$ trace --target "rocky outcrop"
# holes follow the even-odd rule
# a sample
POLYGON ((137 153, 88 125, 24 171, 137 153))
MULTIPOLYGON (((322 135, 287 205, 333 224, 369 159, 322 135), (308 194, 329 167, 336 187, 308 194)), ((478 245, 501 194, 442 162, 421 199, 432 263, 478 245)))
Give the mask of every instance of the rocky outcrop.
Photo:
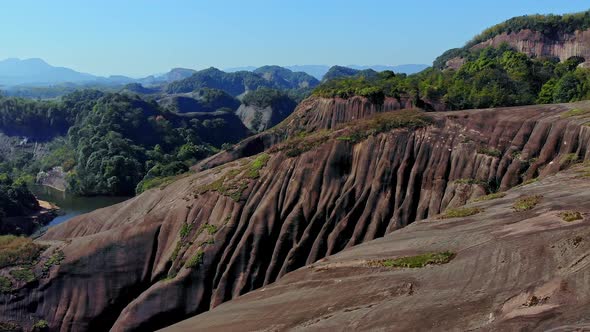
POLYGON ((14 319, 26 327, 36 319, 47 320, 52 330, 69 331, 111 329, 115 331, 154 330, 207 310, 233 298, 272 283, 287 273, 358 244, 375 239, 418 220, 435 216, 447 208, 460 205, 491 190, 508 188, 527 180, 555 173, 576 159, 587 159, 590 128, 580 125, 586 121, 584 112, 567 113, 573 108, 589 110, 590 103, 523 107, 426 114, 396 110, 398 104, 370 105, 363 99, 339 100, 311 99, 267 137, 275 137, 274 141, 257 136, 260 145, 275 143, 265 154, 234 160, 228 152, 225 163, 216 167, 208 166, 165 187, 153 189, 129 201, 75 218, 50 230, 40 239, 65 255, 61 265, 51 266, 37 285, 0 296, 0 321, 14 319), (288 134, 305 128, 296 136, 288 134))
POLYGON ((286 139, 304 133, 309 133, 321 130, 332 130, 338 126, 351 121, 363 119, 380 113, 415 107, 409 99, 385 98, 383 104, 374 104, 362 97, 355 97, 347 99, 336 98, 330 99, 310 97, 299 104, 294 112, 285 120, 271 129, 248 138, 237 144, 233 148, 204 160, 192 168, 196 170, 202 170, 217 166, 240 158, 247 157, 257 154, 286 139))
POLYGON ((57 217, 59 211, 58 207, 48 202, 39 200, 38 202, 38 206, 34 209, 27 211, 26 215, 14 216, 6 217, 4 216, 0 218, 0 235, 4 234, 19 235, 30 235, 34 233, 57 217))
POLYGON ((587 287, 590 270, 590 221, 590 179, 579 175, 588 171, 587 167, 576 167, 528 185, 508 191, 504 197, 467 205, 484 211, 472 216, 445 220, 431 219, 421 221, 381 238, 355 247, 288 274, 276 283, 223 304, 208 312, 167 328, 165 332, 202 331, 340 331, 344 330, 365 331, 582 331, 590 329, 590 294, 587 287), (447 251, 456 255, 447 264, 413 268, 397 268, 384 264, 400 258, 447 251), (529 211, 516 212, 512 205, 521 197, 533 197, 541 195, 541 201, 529 211), (561 214, 567 211, 579 212, 580 219, 566 222, 561 214))
POLYGON ((36 182, 41 185, 50 187, 60 191, 66 191, 66 178, 67 174, 65 173, 62 166, 57 166, 45 172, 41 170, 37 175, 36 182))
POLYGON ((241 120, 247 128, 256 133, 269 129, 279 123, 291 114, 294 110, 294 106, 284 107, 276 107, 270 106, 264 107, 260 107, 253 105, 247 105, 243 104, 237 109, 236 114, 241 120))
POLYGON ((505 33, 498 35, 491 39, 473 46, 473 49, 478 49, 490 46, 497 47, 504 43, 507 43, 518 51, 526 54, 531 57, 558 57, 562 62, 573 56, 580 56, 590 61, 590 30, 580 31, 576 31, 572 34, 561 34, 557 36, 547 36, 540 32, 526 29, 513 33, 505 33))
MULTIPOLYGON (((590 56, 590 30, 586 30, 582 31, 578 30, 571 34, 562 34, 555 36, 548 36, 538 31, 526 29, 517 32, 507 33, 503 33, 471 47, 472 50, 481 49, 487 47, 498 47, 503 44, 508 44, 517 51, 525 54, 531 57, 550 57, 559 58, 562 62, 573 56, 580 56, 587 60, 581 66, 589 66, 590 56)), ((458 69, 464 64, 465 60, 459 57, 455 57, 446 62, 446 68, 458 69)))

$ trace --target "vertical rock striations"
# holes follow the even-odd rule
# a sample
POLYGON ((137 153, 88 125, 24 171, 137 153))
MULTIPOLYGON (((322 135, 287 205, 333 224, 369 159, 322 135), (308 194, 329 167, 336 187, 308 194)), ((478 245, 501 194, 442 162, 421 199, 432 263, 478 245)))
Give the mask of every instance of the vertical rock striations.
POLYGON ((589 110, 590 104, 554 105, 422 114, 395 110, 408 105, 387 99, 384 105, 371 105, 361 97, 345 101, 313 98, 304 102, 297 111, 276 129, 248 139, 233 149, 199 165, 201 171, 162 188, 156 188, 126 202, 85 215, 50 229, 40 240, 63 251, 65 257, 60 266, 52 266, 45 277, 29 287, 0 296, 0 321, 16 316, 22 325, 31 324, 30 317, 46 319, 53 330, 70 331, 111 329, 117 331, 157 329, 208 309, 230 299, 273 282, 286 273, 357 244, 374 239, 417 220, 437 215, 448 207, 454 207, 492 191, 506 189, 528 180, 554 173, 573 161, 587 159, 590 128, 585 126, 584 112, 566 113, 573 108, 589 110))

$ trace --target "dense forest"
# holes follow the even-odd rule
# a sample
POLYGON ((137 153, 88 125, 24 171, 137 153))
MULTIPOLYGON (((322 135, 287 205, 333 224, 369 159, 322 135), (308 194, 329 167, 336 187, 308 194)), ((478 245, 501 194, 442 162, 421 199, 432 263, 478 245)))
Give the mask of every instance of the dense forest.
POLYGON ((50 141, 48 154, 39 160, 33 160, 32 156, 25 153, 10 160, 0 161, 0 168, 14 176, 27 176, 30 181, 38 171, 61 165, 68 173, 68 190, 83 195, 130 195, 148 188, 150 183, 157 182, 156 178, 168 177, 187 171, 188 166, 218 150, 222 144, 235 142, 247 135, 247 130, 233 113, 221 110, 209 116, 179 114, 162 107, 154 101, 146 101, 136 95, 105 93, 94 90, 81 90, 65 96, 58 101, 35 101, 16 98, 0 98, 0 129, 4 132, 50 141))
POLYGON ((445 109, 452 110, 533 104, 569 102, 590 98, 590 70, 577 67, 585 59, 573 57, 561 63, 558 59, 538 58, 532 59, 521 53, 516 52, 507 45, 497 48, 488 48, 465 52, 466 63, 458 70, 442 70, 434 67, 414 75, 396 75, 392 72, 382 72, 374 77, 359 75, 329 81, 314 90, 314 94, 319 96, 348 98, 355 95, 365 96, 376 102, 381 102, 384 97, 397 97, 408 96, 414 99, 416 105, 427 108, 433 104, 442 104, 445 109))

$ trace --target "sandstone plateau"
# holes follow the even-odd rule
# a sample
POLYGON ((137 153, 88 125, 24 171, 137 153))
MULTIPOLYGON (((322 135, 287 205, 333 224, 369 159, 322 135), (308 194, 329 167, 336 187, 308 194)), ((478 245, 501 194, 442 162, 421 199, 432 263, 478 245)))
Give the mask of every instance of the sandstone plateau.
POLYGON ((147 331, 161 328, 220 306, 209 313, 195 318, 198 323, 183 323, 177 328, 210 328, 279 329, 287 327, 341 327, 353 321, 360 328, 404 327, 419 320, 425 328, 437 323, 443 329, 518 327, 522 319, 530 319, 532 327, 553 327, 557 321, 578 325, 583 318, 587 294, 585 222, 563 223, 554 215, 558 210, 575 208, 586 213, 587 181, 566 170, 573 162, 588 160, 590 102, 567 104, 431 113, 402 109, 413 105, 390 98, 378 106, 361 97, 347 100, 310 98, 281 124, 205 161, 173 183, 146 192, 126 202, 83 215, 48 230, 36 243, 48 246, 41 255, 35 273, 49 265, 42 277, 0 297, 0 321, 11 321, 29 329, 39 319, 47 320, 52 331, 147 331), (367 267, 365 261, 434 250, 452 250, 458 254, 449 264, 414 270, 367 267), (503 191, 538 177, 542 181, 512 191, 500 200, 481 203, 485 211, 466 219, 439 221, 432 219, 448 208, 457 207, 493 191, 503 191), (514 199, 529 192, 545 195, 538 209, 516 214, 508 208, 514 199), (233 312, 236 324, 223 319, 226 308, 247 308, 253 311, 233 312), (520 307, 533 294, 543 303, 525 308, 520 307), (259 288, 263 289, 223 306, 219 305, 259 288), (55 254, 60 253, 60 264, 47 264, 55 254), (372 319, 372 308, 388 313, 372 319), (575 233, 583 240, 570 240, 575 233), (402 231, 395 231, 423 219, 402 231), (309 305, 321 296, 322 301, 309 305))

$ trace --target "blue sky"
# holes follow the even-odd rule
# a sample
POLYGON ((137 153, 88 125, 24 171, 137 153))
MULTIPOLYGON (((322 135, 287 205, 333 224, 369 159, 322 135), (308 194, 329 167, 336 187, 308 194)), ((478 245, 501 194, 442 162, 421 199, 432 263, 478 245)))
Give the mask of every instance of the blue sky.
POLYGON ((408 1, 382 0, 176 0, 104 0, 100 1, 60 0, 2 0, 0 6, 0 59, 11 57, 25 58, 40 57, 52 64, 100 75, 120 74, 138 76, 167 71, 173 67, 205 68, 211 66, 222 68, 251 65, 256 66, 267 64, 287 65, 302 64, 384 64, 431 63, 433 59, 447 49, 460 46, 487 27, 514 16, 538 13, 564 13, 590 9, 590 2, 579 0, 556 1, 540 0, 491 0, 485 1, 463 0, 412 0, 408 1))

